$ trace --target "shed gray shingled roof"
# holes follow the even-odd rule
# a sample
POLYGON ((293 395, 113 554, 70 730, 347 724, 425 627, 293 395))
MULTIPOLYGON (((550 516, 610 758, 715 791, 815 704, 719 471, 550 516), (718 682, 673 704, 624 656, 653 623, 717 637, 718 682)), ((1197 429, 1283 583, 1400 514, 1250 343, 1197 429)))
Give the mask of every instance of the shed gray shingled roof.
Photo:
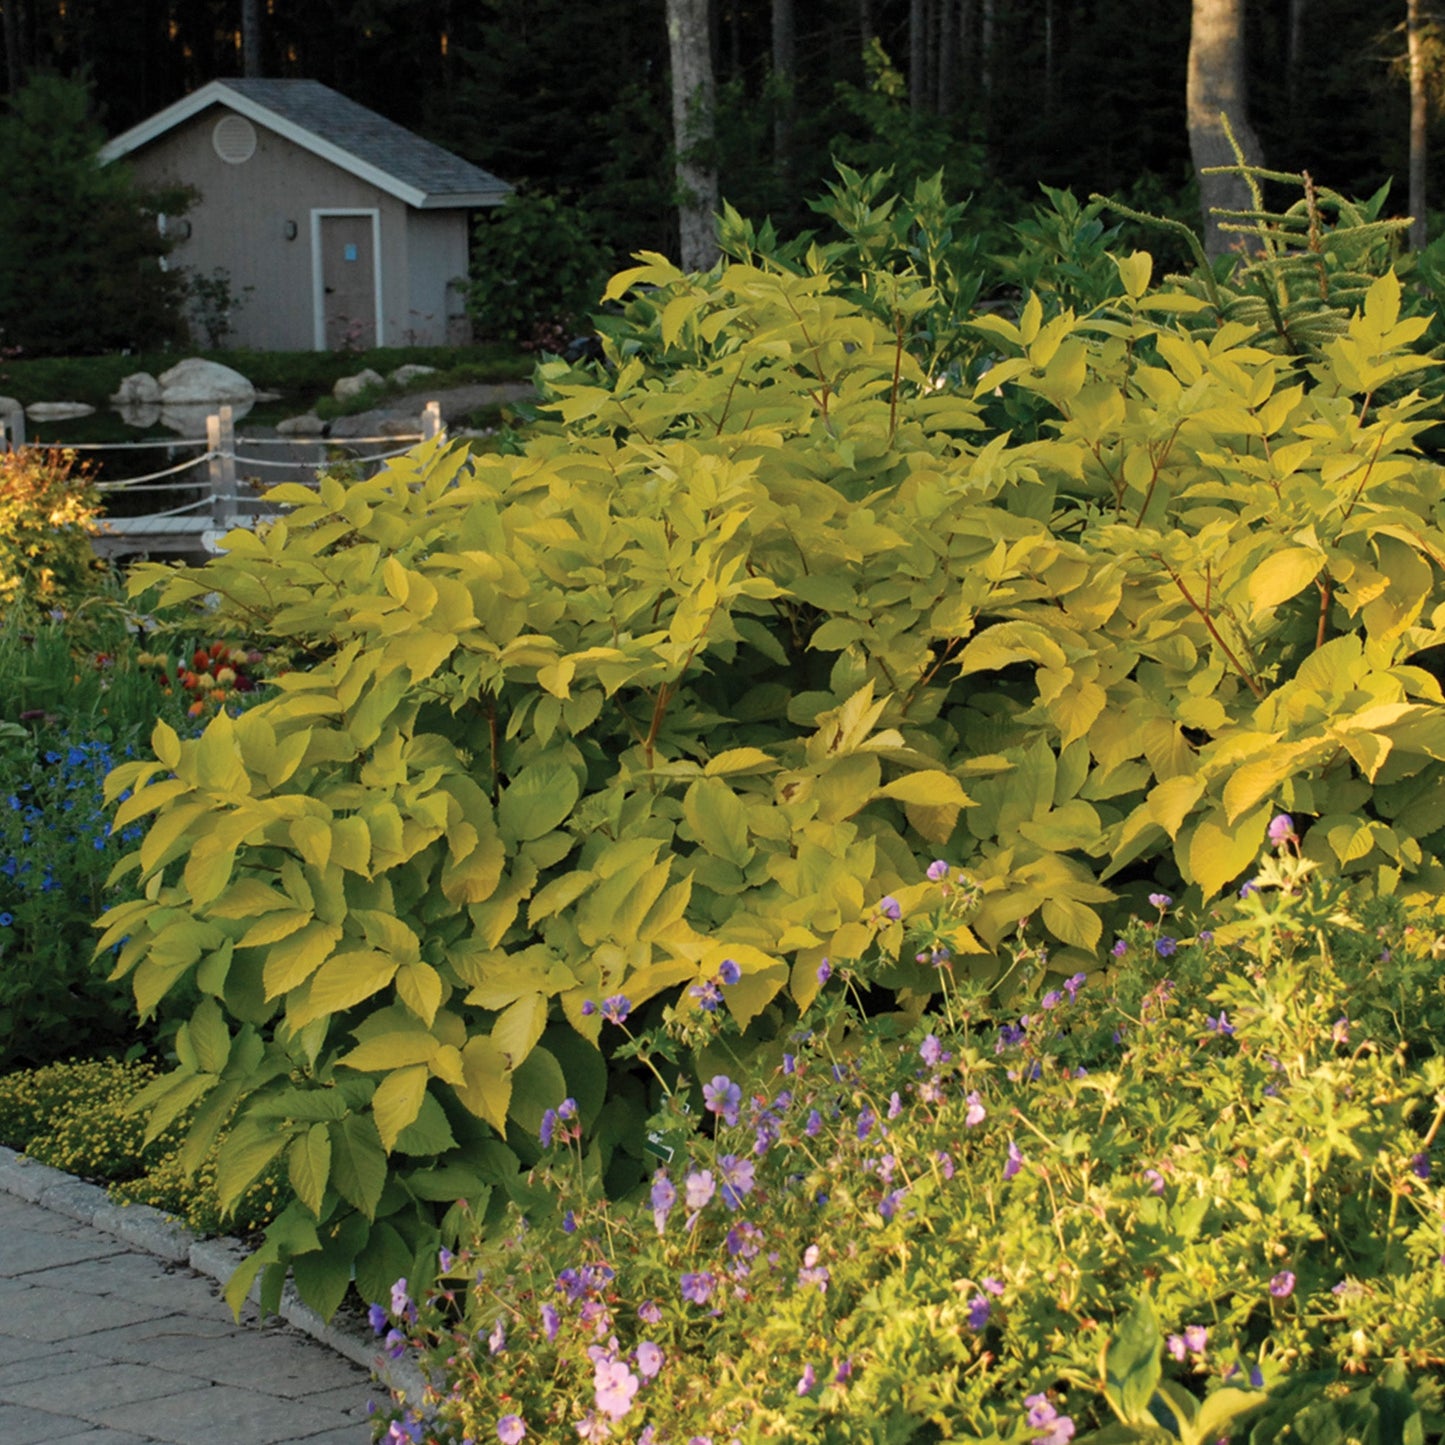
POLYGON ((440 202, 449 195, 468 196, 491 191, 500 201, 511 189, 504 181, 315 80, 226 78, 220 84, 270 111, 440 202))

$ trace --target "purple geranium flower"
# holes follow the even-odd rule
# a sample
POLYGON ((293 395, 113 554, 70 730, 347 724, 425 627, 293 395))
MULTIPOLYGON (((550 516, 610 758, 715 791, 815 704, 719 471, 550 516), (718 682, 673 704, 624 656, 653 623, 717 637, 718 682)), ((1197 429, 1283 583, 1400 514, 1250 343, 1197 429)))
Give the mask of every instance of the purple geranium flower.
POLYGON ((832 973, 832 967, 829 959, 825 957, 821 960, 816 971, 819 984, 826 984, 832 973))
POLYGON ((560 1326, 560 1316, 554 1306, 549 1303, 544 1303, 541 1309, 541 1315, 544 1331, 549 1342, 555 1342, 560 1326))
POLYGON ((1029 1406, 1028 1417, 1029 1425, 1040 1432, 1032 1437, 1032 1445, 1066 1445, 1075 1433, 1074 1421, 1067 1416, 1061 1416, 1043 1393, 1027 1396, 1025 1403, 1029 1406))
POLYGON ((942 882, 948 878, 950 869, 947 860, 937 859, 930 863, 926 871, 926 877, 933 882, 942 882))
POLYGON ((886 895, 877 903, 877 909, 882 916, 891 921, 899 921, 901 917, 901 908, 897 900, 891 895, 886 895))
POLYGON ((1166 935, 1158 938, 1154 946, 1156 954, 1161 957, 1170 957, 1177 951, 1177 941, 1171 937, 1166 935))
POLYGON ((606 1357, 596 1363, 594 1370, 595 1409, 614 1420, 621 1419, 630 1411, 633 1399, 640 1386, 640 1382, 623 1361, 606 1357))
POLYGON ((721 1117, 729 1125, 737 1125, 739 1116, 738 1112, 741 1101, 741 1087, 720 1073, 703 1086, 704 1101, 708 1110, 721 1117))
POLYGON ((620 1026, 630 1014, 632 1005, 627 997, 619 994, 611 996, 604 1000, 601 1006, 601 1012, 605 1021, 620 1026))
POLYGON ((812 1363, 805 1363, 802 1374, 799 1379, 796 1386, 796 1392, 798 1396, 805 1396, 811 1391, 816 1382, 816 1375, 812 1363))
POLYGON ((1003 1172, 1004 1180, 1012 1180, 1020 1171, 1024 1162, 1024 1158, 1016 1143, 1010 1139, 1007 1152, 1007 1157, 1003 1172))
POLYGON ((983 1122, 986 1117, 987 1112, 977 1091, 972 1091, 966 1097, 967 1110, 965 1116, 965 1126, 974 1127, 983 1122))
POLYGON ((718 968, 717 981, 724 986, 731 986, 740 981, 742 974, 740 966, 733 959, 724 959, 718 968))
POLYGON ((650 1197, 655 1226, 659 1235, 664 1233, 669 1215, 676 1202, 676 1190, 665 1171, 659 1170, 655 1175, 651 1188, 650 1197))
POLYGON ((1271 844, 1277 847, 1284 845, 1295 838, 1295 831, 1292 819, 1288 814, 1279 814, 1274 817, 1268 826, 1267 835, 1271 844))
POLYGON ((718 1167, 723 1181, 721 1191, 723 1202, 729 1210, 738 1210, 743 1199, 755 1186, 755 1166, 752 1160, 731 1154, 719 1156, 718 1167))
POLYGON ((663 1350, 656 1344, 650 1341, 641 1341, 634 1351, 638 1372, 647 1380, 653 1379, 660 1371, 664 1362, 663 1350))
POLYGON ((715 1194, 716 1184, 713 1174, 708 1170, 694 1170, 685 1175, 684 1185, 686 1205, 690 1212, 695 1213, 705 1207, 715 1194))
POLYGON ((680 1290, 683 1297, 693 1303, 701 1305, 708 1302, 717 1283, 717 1276, 709 1271, 683 1273, 680 1280, 680 1290))
POLYGON ((1172 906, 1173 901, 1171 896, 1162 892, 1154 892, 1147 897, 1150 905, 1162 912, 1168 909, 1172 906))
POLYGON ((1286 1269, 1275 1274, 1271 1279, 1269 1285, 1269 1294, 1275 1298, 1285 1298, 1292 1294, 1296 1283, 1296 1275, 1291 1271, 1286 1269))
POLYGON ((527 1432, 525 1424, 521 1418, 515 1414, 509 1414, 502 1417, 498 1422, 496 1432, 501 1445, 519 1445, 527 1432))
POLYGON ((969 1327, 977 1332, 985 1328, 989 1321, 992 1309, 991 1301, 985 1296, 980 1293, 972 1299, 969 1305, 967 1320, 969 1327))

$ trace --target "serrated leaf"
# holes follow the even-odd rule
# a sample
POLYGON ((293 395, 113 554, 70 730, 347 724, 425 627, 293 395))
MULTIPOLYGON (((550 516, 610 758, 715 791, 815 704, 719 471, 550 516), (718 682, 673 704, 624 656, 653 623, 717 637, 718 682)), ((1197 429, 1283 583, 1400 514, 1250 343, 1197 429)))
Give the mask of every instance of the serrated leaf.
POLYGON ((332 1163, 331 1182, 341 1196, 369 1219, 373 1218, 387 1178, 388 1164, 374 1121, 370 1116, 352 1114, 332 1127, 332 1163))
POLYGON ((1251 867, 1258 857, 1265 840, 1271 809, 1266 806, 1252 811, 1231 824, 1217 814, 1201 820, 1188 839, 1186 877, 1199 884, 1207 900, 1251 867))
POLYGON ((401 1132, 416 1119, 421 1109, 430 1072, 423 1063, 396 1070, 380 1083, 372 1099, 372 1114, 382 1146, 390 1154, 401 1132))
POLYGON ((288 1156, 288 1169, 290 1182, 298 1197, 314 1215, 320 1217, 322 1200, 330 1174, 332 1150, 328 1127, 325 1123, 318 1122, 292 1140, 288 1156))
POLYGON ((939 770, 922 770, 906 774, 884 785, 873 796, 925 807, 945 807, 960 808, 974 805, 952 774, 939 770))
POLYGON ((470 1112, 488 1122, 501 1136, 505 1136, 507 1115, 510 1105, 512 1079, 506 1056, 490 1037, 478 1036, 469 1040, 462 1051, 466 1085, 456 1090, 457 1097, 470 1112))
POLYGON ((548 1002, 544 994, 535 992, 523 996, 508 1006, 493 1024, 490 1037, 492 1041, 507 1059, 509 1068, 517 1068, 526 1059, 546 1028, 548 1013, 548 1002))
POLYGON ((402 964, 396 973, 395 984, 397 994, 403 1004, 424 1023, 430 1027, 442 1002, 443 988, 441 977, 431 965, 424 962, 402 964))
POLYGON ((381 1033, 366 1039, 336 1061, 337 1066, 365 1072, 388 1071, 415 1064, 430 1063, 440 1045, 434 1034, 418 1029, 406 1029, 381 1033))
POLYGON ((288 1135, 284 1132, 243 1119, 223 1140, 218 1153, 216 1168, 216 1191, 223 1214, 229 1214, 244 1192, 261 1174, 287 1143, 288 1135))
POLYGON ((1163 1342, 1151 1300, 1147 1295, 1140 1295, 1129 1312, 1119 1324, 1104 1350, 1105 1394, 1111 1406, 1125 1424, 1153 1424, 1148 1410, 1161 1374, 1163 1342))
POLYGON ((1247 588, 1254 616, 1277 607, 1309 586, 1322 569, 1326 558, 1316 549, 1294 547, 1274 551, 1262 559, 1249 576, 1247 588))
POLYGON ((524 767, 502 793, 497 810, 497 827, 503 838, 514 843, 537 838, 556 829, 571 813, 580 795, 580 784, 576 774, 570 767, 557 763, 536 763, 524 767))

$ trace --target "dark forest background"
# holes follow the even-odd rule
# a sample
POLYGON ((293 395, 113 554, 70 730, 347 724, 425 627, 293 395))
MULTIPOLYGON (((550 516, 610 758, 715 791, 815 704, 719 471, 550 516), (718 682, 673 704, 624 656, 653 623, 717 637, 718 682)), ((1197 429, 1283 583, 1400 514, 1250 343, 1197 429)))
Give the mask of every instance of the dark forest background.
MULTIPOLYGON (((944 166, 951 191, 1004 207, 1036 198, 1038 183, 1112 195, 1193 221, 1197 214, 1184 112, 1189 0, 712 0, 713 57, 719 90, 716 158, 723 196, 747 216, 771 215, 785 231, 805 224, 837 157, 857 166, 896 165, 901 178, 944 166), (792 18, 793 81, 782 83, 773 55, 779 4, 792 18)), ((261 74, 318 79, 518 184, 584 206, 608 250, 620 259, 641 246, 671 251, 674 231, 665 0, 259 0, 261 74)), ((1404 213, 1409 91, 1399 68, 1406 0, 1251 0, 1245 5, 1251 117, 1270 166, 1303 170, 1345 194, 1366 195, 1394 177, 1389 212, 1404 213)), ((242 73, 242 0, 2 0, 7 89, 37 69, 90 78, 101 124, 114 135, 212 78, 242 73)))

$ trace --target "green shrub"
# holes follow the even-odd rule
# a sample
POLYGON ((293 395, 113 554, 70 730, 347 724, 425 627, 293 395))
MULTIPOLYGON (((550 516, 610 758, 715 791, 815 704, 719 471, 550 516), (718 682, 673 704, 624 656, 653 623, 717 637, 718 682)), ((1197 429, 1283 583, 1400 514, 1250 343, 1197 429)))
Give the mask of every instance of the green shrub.
MULTIPOLYGON (((549 1440, 618 1432, 644 1440, 945 1441, 1258 1442, 1286 1437, 1421 1440, 1441 1436, 1439 1365, 1445 1352, 1439 1128, 1445 1117, 1445 1060, 1415 1052, 1445 1019, 1430 953, 1440 942, 1430 917, 1376 939, 1348 912, 1344 889, 1298 856, 1288 818, 1248 897, 1220 906, 1197 932, 1161 894, 1108 974, 1076 975, 1029 1001, 1024 1015, 989 1024, 977 990, 948 988, 943 1009, 918 1019, 865 1020, 849 999, 861 979, 837 969, 775 1064, 725 1072, 650 1123, 678 1147, 643 1196, 618 1205, 604 1198, 570 1104, 553 1115, 549 1148, 530 1182, 556 1206, 517 1208, 506 1230, 478 1231, 425 1298, 400 1280, 372 1322, 418 1344, 432 1388, 388 1412, 438 1442, 500 1438, 549 1440), (1416 981, 1392 1011, 1401 964, 1416 981), (1384 1413, 1375 1436, 1358 1427, 1372 1411, 1384 1413)), ((906 951, 938 957, 938 929, 968 881, 940 862, 917 912, 902 914, 906 951)), ((602 1006, 621 1034, 633 1028, 625 998, 602 1006)), ((651 1053, 668 1044, 668 1031, 643 1027, 636 1043, 651 1053)))
POLYGON ((473 248, 467 309, 480 333, 487 337, 560 352, 571 338, 571 332, 596 302, 606 275, 607 263, 583 211, 552 196, 519 191, 478 222, 473 248))
MULTIPOLYGON (((797 272, 762 256, 690 278, 655 256, 613 280, 608 297, 626 301, 602 370, 543 365, 549 419, 507 456, 422 448, 369 482, 276 489, 291 516, 200 569, 141 573, 174 604, 217 595, 219 627, 315 660, 240 719, 218 718, 193 742, 157 728, 154 760, 116 769, 119 826, 155 816, 125 871, 142 895, 107 914, 105 936, 145 1015, 184 987, 202 999, 177 1036, 179 1068, 148 1092, 157 1129, 204 1097, 186 1158, 204 1158, 222 1118, 238 1112, 218 1165, 223 1203, 282 1154, 297 1198, 253 1261, 273 1301, 290 1257, 310 1298, 332 1308, 354 1274, 363 1293, 429 1274, 435 1239, 454 1240, 461 1194, 494 1219, 533 1159, 544 1109, 572 1092, 610 1188, 638 1180, 650 1082, 635 1060, 599 1049, 600 1023, 584 1006, 617 991, 660 1013, 732 958, 743 975, 728 997, 750 1050, 767 1050, 813 1000, 819 963, 872 957, 876 1007, 917 1008, 938 986, 876 903, 918 897, 920 860, 940 852, 978 879, 980 907, 948 944, 1002 1009, 1038 981, 1010 952, 1022 920, 1035 920, 1055 974, 1095 971, 1106 932, 1156 889, 1198 908, 1240 880, 1281 807, 1301 817, 1306 857, 1369 892, 1432 908, 1443 889, 1433 836, 1445 781, 1445 698, 1418 656, 1441 640, 1439 473, 1416 455, 1421 403, 1380 397, 1424 366, 1393 275, 1374 281, 1346 332, 1297 365, 1228 324, 1201 340, 1186 323, 1208 303, 1151 286, 1148 255, 1115 259, 1120 291, 1083 316, 1028 297, 1016 321, 991 313, 971 323, 995 362, 968 399, 931 372, 937 299, 920 268, 838 275, 820 249, 797 272)), ((679 1048, 676 1067, 706 1076, 707 1058, 679 1048)))

